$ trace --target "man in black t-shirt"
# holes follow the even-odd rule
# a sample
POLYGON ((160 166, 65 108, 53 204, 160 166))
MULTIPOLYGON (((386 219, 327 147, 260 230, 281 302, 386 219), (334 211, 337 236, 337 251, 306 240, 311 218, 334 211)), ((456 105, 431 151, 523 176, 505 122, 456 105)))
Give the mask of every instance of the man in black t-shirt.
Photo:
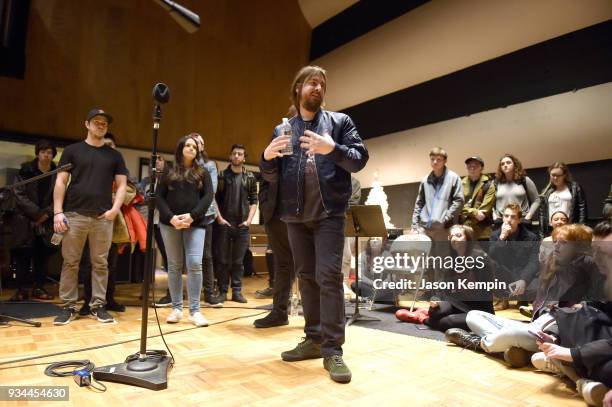
POLYGON ((249 244, 249 227, 257 209, 257 190, 256 181, 253 173, 243 168, 246 157, 246 148, 240 144, 234 144, 231 149, 230 158, 230 166, 219 174, 216 198, 218 206, 217 216, 218 232, 216 236, 218 243, 219 266, 218 281, 220 295, 213 301, 224 302, 228 291, 228 283, 231 278, 232 301, 243 303, 247 302, 241 292, 244 269, 243 261, 249 244))
POLYGON ((108 275, 108 267, 107 258, 112 239, 113 221, 120 209, 126 192, 127 170, 121 153, 104 144, 104 137, 112 120, 111 116, 101 109, 93 109, 89 113, 85 122, 87 136, 84 141, 70 145, 64 150, 59 165, 72 164, 70 172, 60 172, 57 176, 54 192, 54 232, 63 234, 62 247, 63 263, 60 281, 60 296, 64 303, 64 310, 54 321, 54 325, 65 325, 77 317, 76 304, 78 297, 78 270, 84 244, 88 239, 92 266, 92 297, 90 303, 91 313, 99 322, 114 322, 113 317, 105 310, 108 275), (113 181, 116 185, 116 193, 113 201, 113 181))

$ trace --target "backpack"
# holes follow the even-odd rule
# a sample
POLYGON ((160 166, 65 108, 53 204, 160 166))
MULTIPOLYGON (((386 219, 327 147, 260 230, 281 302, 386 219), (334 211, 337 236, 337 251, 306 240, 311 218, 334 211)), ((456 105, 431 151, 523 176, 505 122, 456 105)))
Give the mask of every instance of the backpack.
POLYGON ((488 179, 483 185, 478 195, 473 195, 471 199, 469 201, 469 207, 473 207, 475 199, 479 196, 481 196, 480 201, 481 203, 482 201, 486 195, 491 185, 492 181, 491 179, 488 179))
MULTIPOLYGON (((521 185, 522 185, 525 191, 527 198, 528 202, 528 206, 531 207, 532 203, 531 199, 530 199, 526 182, 526 178, 528 177, 524 176, 520 184, 521 185)), ((495 178, 493 181, 496 188, 497 190, 498 182, 496 178, 495 178)))

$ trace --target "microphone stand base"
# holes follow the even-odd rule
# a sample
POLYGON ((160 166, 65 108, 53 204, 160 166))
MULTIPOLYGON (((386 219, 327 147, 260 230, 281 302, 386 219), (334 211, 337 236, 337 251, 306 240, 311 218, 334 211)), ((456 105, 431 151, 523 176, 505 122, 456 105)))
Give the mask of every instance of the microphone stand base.
POLYGON ((146 388, 152 390, 162 390, 167 388, 167 379, 171 361, 171 357, 165 356, 161 357, 157 356, 153 357, 149 356, 143 359, 138 359, 127 362, 95 368, 93 374, 94 379, 101 381, 107 381, 119 383, 146 388))

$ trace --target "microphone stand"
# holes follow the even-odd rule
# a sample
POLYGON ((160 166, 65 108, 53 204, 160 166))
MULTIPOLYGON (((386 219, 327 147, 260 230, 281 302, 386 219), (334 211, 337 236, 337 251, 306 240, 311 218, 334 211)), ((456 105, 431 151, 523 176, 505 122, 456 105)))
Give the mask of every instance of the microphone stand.
POLYGON ((7 190, 13 191, 14 189, 50 176, 63 171, 68 171, 73 168, 73 163, 69 163, 55 169, 33 177, 13 184, 5 186, 0 188, 0 192, 7 190))
POLYGON ((147 388, 153 390, 167 389, 167 381, 168 371, 175 361, 162 350, 152 350, 148 352, 146 348, 150 282, 154 274, 154 252, 153 247, 154 225, 154 213, 156 205, 156 194, 157 178, 156 167, 158 131, 161 119, 161 106, 157 103, 154 108, 152 137, 153 141, 151 157, 149 192, 147 199, 147 205, 148 209, 145 266, 144 280, 142 286, 142 303, 141 326, 140 349, 137 355, 129 355, 124 363, 114 364, 94 369, 93 375, 96 380, 105 381, 110 381, 147 388))

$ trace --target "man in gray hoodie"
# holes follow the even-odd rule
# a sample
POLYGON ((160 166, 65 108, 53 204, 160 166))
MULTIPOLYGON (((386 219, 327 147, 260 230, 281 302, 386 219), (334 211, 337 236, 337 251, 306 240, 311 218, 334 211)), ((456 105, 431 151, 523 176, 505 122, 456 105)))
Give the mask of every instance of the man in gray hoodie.
MULTIPOLYGON (((433 171, 422 179, 415 204, 412 221, 412 228, 416 231, 421 227, 434 244, 430 256, 448 256, 448 239, 450 226, 457 223, 464 203, 464 194, 461 179, 457 174, 446 167, 447 157, 446 151, 440 147, 434 147, 429 151, 430 163, 433 171)), ((442 277, 441 270, 435 270, 434 275, 436 281, 442 277)))

